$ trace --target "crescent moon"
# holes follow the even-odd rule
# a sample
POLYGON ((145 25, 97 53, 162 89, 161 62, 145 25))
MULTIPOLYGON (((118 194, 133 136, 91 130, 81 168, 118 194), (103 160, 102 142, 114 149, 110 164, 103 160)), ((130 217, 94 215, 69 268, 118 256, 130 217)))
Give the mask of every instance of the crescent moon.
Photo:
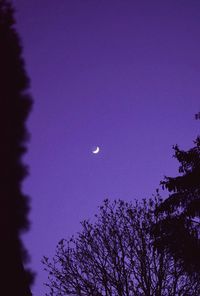
POLYGON ((93 154, 95 154, 99 153, 100 149, 98 145, 95 150, 92 151, 93 154))

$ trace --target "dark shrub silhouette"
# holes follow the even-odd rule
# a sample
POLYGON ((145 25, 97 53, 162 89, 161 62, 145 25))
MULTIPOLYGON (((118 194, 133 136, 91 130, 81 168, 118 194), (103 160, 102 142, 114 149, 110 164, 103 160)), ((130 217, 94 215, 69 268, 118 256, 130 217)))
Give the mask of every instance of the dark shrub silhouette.
POLYGON ((29 210, 28 199, 22 192, 22 182, 28 172, 22 161, 22 157, 26 150, 27 130, 26 132, 25 122, 31 108, 32 101, 27 92, 29 82, 24 69, 24 63, 21 54, 22 50, 18 36, 14 27, 13 9, 8 1, 0 0, 0 223, 1 247, 0 252, 1 276, 0 295, 15 296, 31 295, 30 288, 30 284, 33 279, 33 275, 29 271, 24 269, 24 265, 27 255, 20 238, 20 233, 28 229, 29 225, 27 215, 29 210))
POLYGON ((107 296, 179 296, 200 296, 200 282, 198 278, 190 278, 169 254, 165 251, 159 254, 154 247, 150 232, 153 223, 159 220, 159 216, 155 216, 155 207, 160 204, 159 195, 148 201, 144 200, 140 203, 136 202, 134 204, 121 201, 110 202, 105 200, 94 223, 87 221, 82 222, 82 231, 69 240, 61 240, 57 247, 55 255, 51 261, 45 256, 43 262, 49 274, 49 282, 47 285, 50 289, 50 295, 107 296))
POLYGON ((181 263, 185 270, 191 274, 198 272, 200 275, 200 239, 199 235, 200 225, 200 138, 197 138, 195 142, 194 141, 195 146, 187 151, 180 150, 178 146, 174 146, 175 158, 180 162, 179 172, 181 175, 177 177, 166 177, 164 181, 161 183, 163 187, 167 189, 170 193, 169 197, 157 208, 157 212, 167 213, 167 218, 164 219, 153 228, 153 232, 156 237, 155 243, 157 247, 161 249, 165 248, 181 263))

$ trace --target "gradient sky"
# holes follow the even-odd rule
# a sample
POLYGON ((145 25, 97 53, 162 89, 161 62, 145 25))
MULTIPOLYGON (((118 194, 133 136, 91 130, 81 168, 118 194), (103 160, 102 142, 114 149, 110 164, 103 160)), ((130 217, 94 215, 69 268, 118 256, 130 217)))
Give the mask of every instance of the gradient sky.
POLYGON ((13 0, 16 10, 17 28, 22 40, 27 71, 31 79, 31 93, 34 99, 34 108, 28 122, 28 127, 31 134, 31 140, 25 160, 30 168, 30 175, 24 183, 24 190, 31 198, 31 209, 30 218, 32 226, 30 232, 23 237, 31 256, 31 268, 38 273, 33 290, 35 296, 44 295, 46 289, 42 283, 48 279, 41 262, 43 254, 50 257, 54 254, 56 245, 61 238, 66 238, 80 230, 80 221, 86 218, 92 218, 104 198, 131 200, 135 198, 151 197, 164 175, 172 176, 177 174, 177 162, 172 156, 172 145, 177 143, 184 149, 190 148, 199 131, 199 122, 194 119, 194 114, 200 110, 200 0, 170 0, 164 1, 118 0, 13 0), (101 152, 95 156, 91 151, 96 144, 100 146, 101 152))

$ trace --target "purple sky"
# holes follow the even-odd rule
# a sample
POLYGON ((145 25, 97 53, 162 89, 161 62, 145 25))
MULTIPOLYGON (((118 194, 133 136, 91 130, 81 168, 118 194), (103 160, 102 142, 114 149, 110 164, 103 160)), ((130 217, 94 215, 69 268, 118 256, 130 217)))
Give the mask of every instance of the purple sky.
POLYGON ((177 175, 177 163, 172 157, 172 145, 177 143, 184 149, 190 148, 199 131, 199 122, 194 119, 194 114, 200 111, 200 0, 135 1, 124 0, 12 0, 16 8, 17 27, 23 43, 27 71, 31 79, 31 92, 35 102, 33 111, 28 122, 28 127, 32 136, 28 153, 24 160, 30 165, 30 175, 24 183, 24 191, 31 196, 31 208, 30 219, 32 224, 31 231, 23 237, 31 256, 31 267, 38 273, 33 290, 35 296, 44 295, 46 289, 42 283, 48 279, 41 263, 42 255, 52 256, 59 240, 63 237, 67 238, 80 229, 80 220, 92 217, 97 212, 97 208, 105 198, 118 198, 129 200, 136 198, 150 197, 155 191, 164 175, 177 175), (100 153, 96 155, 92 154, 92 147, 100 145, 100 153))

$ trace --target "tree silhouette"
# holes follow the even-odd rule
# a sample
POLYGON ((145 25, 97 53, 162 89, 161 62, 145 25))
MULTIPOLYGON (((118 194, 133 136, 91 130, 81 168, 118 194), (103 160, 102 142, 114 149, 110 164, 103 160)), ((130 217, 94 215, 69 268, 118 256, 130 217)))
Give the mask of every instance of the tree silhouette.
POLYGON ((200 225, 200 138, 198 137, 194 143, 194 147, 187 151, 180 150, 178 146, 174 146, 175 158, 180 162, 179 172, 181 175, 177 177, 166 177, 164 181, 161 183, 163 187, 167 189, 170 193, 169 197, 157 208, 157 212, 167 213, 167 217, 158 223, 153 229, 154 234, 156 238, 155 242, 157 247, 162 249, 165 248, 170 251, 173 256, 181 263, 186 271, 191 273, 196 272, 200 273, 200 239, 199 235, 200 225))
POLYGON ((46 269, 49 273, 49 283, 46 284, 50 289, 50 295, 107 296, 163 296, 200 295, 200 282, 198 278, 194 279, 186 275, 182 269, 170 255, 165 251, 158 253, 153 244, 150 232, 153 223, 160 219, 155 213, 155 208, 160 204, 159 195, 148 201, 129 203, 119 200, 112 203, 106 200, 100 210, 99 215, 96 215, 96 222, 92 223, 88 221, 82 222, 82 229, 80 233, 68 240, 62 240, 58 243, 55 255, 51 261, 46 257, 42 258, 46 269))
POLYGON ((27 230, 29 226, 27 215, 29 210, 28 199, 22 192, 22 182, 28 172, 22 161, 22 157, 26 150, 27 130, 26 132, 25 122, 31 108, 32 101, 27 92, 29 82, 24 67, 24 62, 22 58, 22 51, 18 35, 14 27, 15 23, 13 16, 13 10, 11 4, 5 0, 0 0, 0 137, 1 141, 0 148, 0 210, 1 242, 0 246, 1 278, 1 288, 0 286, 1 295, 15 295, 20 296, 27 295, 31 295, 29 286, 34 277, 29 271, 24 269, 24 263, 27 257, 27 253, 23 246, 20 236, 21 232, 27 230))

